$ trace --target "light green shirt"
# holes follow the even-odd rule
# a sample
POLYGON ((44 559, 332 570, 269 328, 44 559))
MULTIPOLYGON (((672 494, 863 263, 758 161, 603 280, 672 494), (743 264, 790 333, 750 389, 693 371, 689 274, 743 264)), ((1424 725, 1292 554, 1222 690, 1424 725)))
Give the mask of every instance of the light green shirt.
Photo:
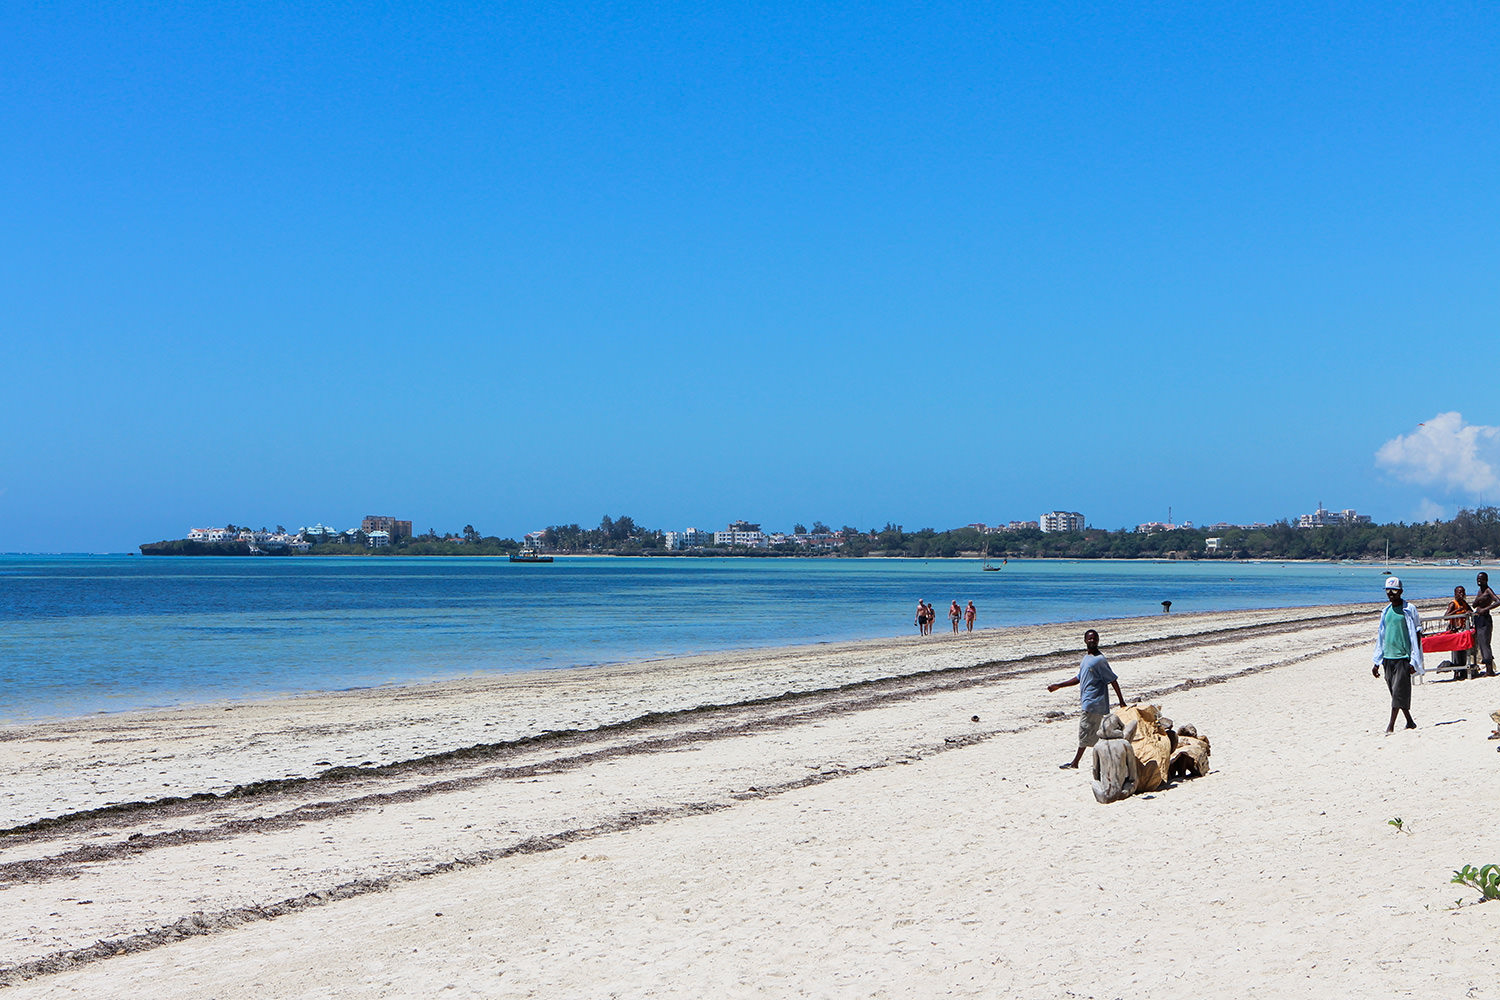
POLYGON ((1385 623, 1382 655, 1384 659, 1406 659, 1411 657, 1411 643, 1404 614, 1392 606, 1388 606, 1384 613, 1385 623))

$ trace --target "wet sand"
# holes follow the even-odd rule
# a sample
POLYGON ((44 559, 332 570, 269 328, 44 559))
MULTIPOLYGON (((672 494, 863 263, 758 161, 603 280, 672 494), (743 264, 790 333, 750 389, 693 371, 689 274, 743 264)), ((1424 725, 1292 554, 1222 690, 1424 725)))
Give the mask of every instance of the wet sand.
POLYGON ((1498 904, 1453 906, 1478 894, 1447 882, 1456 867, 1500 861, 1489 805, 1500 791, 1488 712, 1500 702, 1500 680, 1429 683, 1416 687, 1417 730, 1383 736, 1388 699, 1368 668, 1376 605, 1348 608, 1169 616, 1096 623, 1128 699, 1152 702, 1211 736, 1210 775, 1109 806, 1094 802, 1085 773, 1057 770, 1074 748, 1077 689, 1047 695, 1045 685, 1076 670, 1081 624, 802 647, 75 720, 0 730, 0 760, 12 777, 0 798, 0 978, 9 996, 1061 996, 1112 997, 1171 989, 1209 995, 1493 995, 1498 904))

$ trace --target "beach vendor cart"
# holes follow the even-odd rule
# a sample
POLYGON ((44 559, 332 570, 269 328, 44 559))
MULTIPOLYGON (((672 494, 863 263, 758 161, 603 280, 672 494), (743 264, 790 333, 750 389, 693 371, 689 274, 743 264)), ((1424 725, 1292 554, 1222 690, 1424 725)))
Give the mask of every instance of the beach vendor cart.
POLYGON ((1431 653, 1445 653, 1454 654, 1434 666, 1427 666, 1428 670, 1449 670, 1453 672, 1453 680, 1478 676, 1479 666, 1473 657, 1474 637, 1471 615, 1463 614, 1450 617, 1445 616, 1424 620, 1421 627, 1421 640, 1424 659, 1431 653))

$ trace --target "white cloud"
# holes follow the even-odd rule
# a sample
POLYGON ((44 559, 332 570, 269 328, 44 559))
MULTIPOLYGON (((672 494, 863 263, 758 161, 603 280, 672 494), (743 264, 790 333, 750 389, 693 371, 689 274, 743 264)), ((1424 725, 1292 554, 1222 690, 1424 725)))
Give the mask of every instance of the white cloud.
POLYGON ((1425 497, 1418 506, 1413 519, 1413 523, 1429 523, 1447 520, 1449 515, 1444 507, 1425 497))
POLYGON ((1500 428, 1465 424, 1460 412, 1439 413, 1416 428, 1410 434, 1398 436, 1382 445, 1375 455, 1377 464, 1403 480, 1423 485, 1437 485, 1474 494, 1500 492, 1500 475, 1495 471, 1500 464, 1500 428))

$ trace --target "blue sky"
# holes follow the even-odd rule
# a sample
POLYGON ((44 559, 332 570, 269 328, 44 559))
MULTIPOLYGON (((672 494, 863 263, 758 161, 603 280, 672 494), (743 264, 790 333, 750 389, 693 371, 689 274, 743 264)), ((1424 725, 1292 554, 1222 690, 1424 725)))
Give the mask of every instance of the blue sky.
POLYGON ((503 535, 626 513, 656 528, 717 527, 729 519, 942 528, 1075 508, 1103 528, 1161 519, 1250 522, 1351 505, 1381 520, 1420 520, 1500 498, 1500 419, 1490 387, 1500 309, 1500 8, 1485 4, 652 4, 314 5, 6 4, 0 15, 0 316, 6 345, 0 396, 0 551, 118 551, 215 523, 350 525, 365 513, 389 513, 441 531, 473 525, 503 535))

